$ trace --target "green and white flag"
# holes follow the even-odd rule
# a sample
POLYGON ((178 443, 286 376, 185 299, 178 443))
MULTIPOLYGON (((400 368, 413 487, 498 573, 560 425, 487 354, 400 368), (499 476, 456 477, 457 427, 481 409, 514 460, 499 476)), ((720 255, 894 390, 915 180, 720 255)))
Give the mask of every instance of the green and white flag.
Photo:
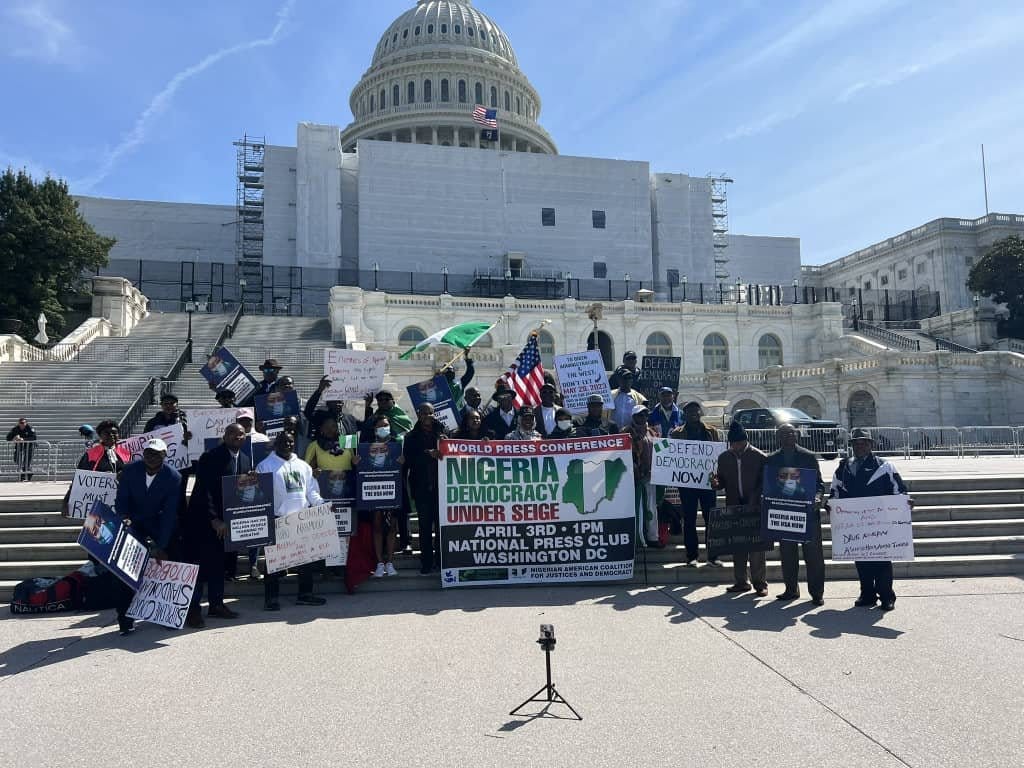
POLYGON ((425 350, 437 345, 442 344, 463 349, 471 347, 493 328, 494 324, 474 321, 460 324, 436 332, 402 354, 399 359, 408 359, 411 355, 425 350))
POLYGON ((339 435, 338 441, 339 449, 356 449, 358 446, 359 438, 359 434, 354 434, 350 435, 339 435))

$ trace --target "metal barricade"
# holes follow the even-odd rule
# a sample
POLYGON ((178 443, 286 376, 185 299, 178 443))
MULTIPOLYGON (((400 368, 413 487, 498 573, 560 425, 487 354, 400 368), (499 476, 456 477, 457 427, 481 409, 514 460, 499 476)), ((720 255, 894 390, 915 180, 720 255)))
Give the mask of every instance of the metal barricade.
POLYGON ((902 455, 905 459, 910 457, 910 440, 907 428, 899 427, 884 426, 882 427, 870 427, 874 442, 873 452, 882 455, 902 455))
POLYGON ((1020 447, 1018 439, 1018 431, 1010 426, 967 426, 960 428, 961 438, 961 446, 964 453, 972 453, 976 458, 983 453, 999 453, 1012 452, 1014 456, 1020 456, 1020 447))
MULTIPOLYGON (((847 431, 839 426, 838 428, 798 428, 798 444, 803 447, 819 455, 831 458, 845 453, 847 445, 847 431)), ((746 429, 748 439, 753 446, 766 453, 771 453, 779 448, 776 429, 746 429)))
POLYGON ((30 398, 31 384, 27 381, 19 380, 6 382, 0 388, 0 405, 27 405, 31 404, 31 396, 30 398))
POLYGON ((909 446, 910 451, 923 457, 930 455, 962 456, 962 443, 960 429, 955 427, 933 426, 935 427, 916 427, 908 428, 909 446))
POLYGON ((19 442, 10 441, 0 442, 0 481, 18 481, 26 474, 31 474, 33 480, 51 479, 50 474, 50 466, 52 459, 52 443, 45 441, 19 442))

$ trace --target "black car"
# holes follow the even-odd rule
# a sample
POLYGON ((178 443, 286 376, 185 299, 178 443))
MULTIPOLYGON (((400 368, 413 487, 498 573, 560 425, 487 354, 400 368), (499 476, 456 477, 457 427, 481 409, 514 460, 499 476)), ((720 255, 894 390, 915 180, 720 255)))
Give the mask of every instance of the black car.
POLYGON ((845 445, 844 430, 835 421, 813 418, 798 408, 773 408, 743 409, 735 412, 732 417, 747 430, 755 430, 748 433, 751 444, 767 453, 778 448, 774 430, 786 422, 798 429, 800 445, 821 455, 828 459, 835 459, 845 445))

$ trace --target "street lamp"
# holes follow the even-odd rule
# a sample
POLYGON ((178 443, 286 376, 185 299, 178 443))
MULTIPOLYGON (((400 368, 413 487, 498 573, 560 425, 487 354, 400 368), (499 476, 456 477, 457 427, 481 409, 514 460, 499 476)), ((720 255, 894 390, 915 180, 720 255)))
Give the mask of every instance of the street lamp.
POLYGON ((506 267, 504 274, 505 282, 505 292, 507 296, 511 295, 510 286, 510 282, 512 278, 512 272, 510 268, 506 267))
POLYGON ((376 291, 378 290, 378 276, 380 269, 379 262, 374 262, 372 267, 374 275, 374 286, 373 290, 376 291))
POLYGON ((686 303, 687 297, 687 289, 688 277, 684 274, 681 279, 682 285, 682 301, 686 303))
POLYGON ((625 286, 625 294, 626 294, 625 298, 629 299, 630 284, 631 280, 631 276, 628 272, 624 274, 625 286))
POLYGON ((738 275, 735 281, 736 299, 737 304, 741 303, 741 279, 738 275))
POLYGON ((798 298, 798 279, 794 278, 792 282, 793 291, 794 295, 793 303, 795 304, 799 303, 798 298))
POLYGON ((566 293, 569 298, 572 298, 572 271, 566 273, 566 293))
POLYGON ((449 269, 446 264, 442 266, 441 272, 443 276, 443 293, 448 295, 448 283, 449 269))
POLYGON ((198 309, 195 301, 188 301, 185 305, 185 310, 188 318, 187 333, 187 338, 188 362, 191 363, 192 359, 191 353, 192 349, 192 313, 198 309))

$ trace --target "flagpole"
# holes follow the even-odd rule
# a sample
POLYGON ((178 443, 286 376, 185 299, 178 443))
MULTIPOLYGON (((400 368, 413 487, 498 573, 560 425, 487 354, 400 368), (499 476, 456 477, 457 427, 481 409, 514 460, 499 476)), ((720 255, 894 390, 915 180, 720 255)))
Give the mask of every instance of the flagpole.
MULTIPOLYGON (((466 355, 471 347, 462 350, 446 364, 440 368, 438 372, 441 373, 447 369, 453 367, 456 362, 466 355)), ((503 321, 504 317, 499 317, 499 319, 493 324, 482 334, 478 337, 477 342, 481 338, 489 333, 499 324, 503 321)))

